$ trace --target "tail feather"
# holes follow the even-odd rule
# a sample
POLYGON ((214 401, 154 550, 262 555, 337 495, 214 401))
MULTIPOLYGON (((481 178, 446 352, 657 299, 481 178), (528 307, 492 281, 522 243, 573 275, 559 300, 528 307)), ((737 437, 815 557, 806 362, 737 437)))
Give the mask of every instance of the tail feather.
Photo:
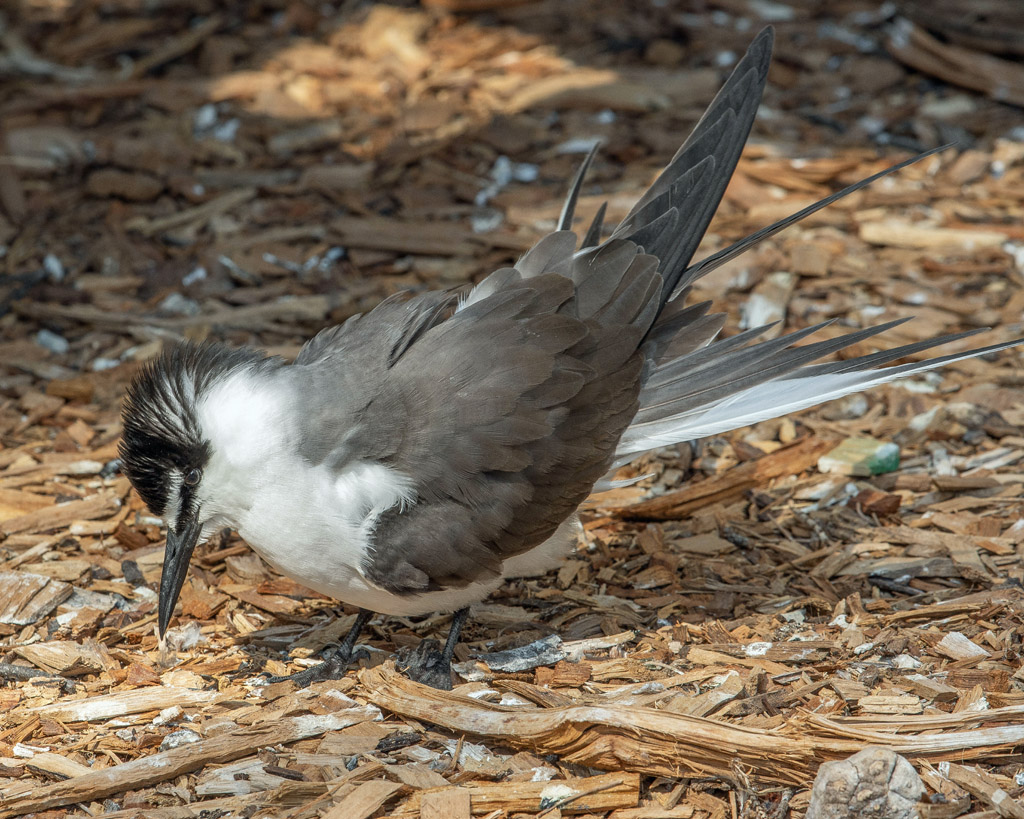
POLYGON ((834 319, 747 347, 748 343, 776 325, 775 323, 756 327, 702 348, 683 358, 668 362, 655 370, 648 378, 641 393, 641 407, 649 405, 653 396, 668 386, 687 384, 691 390, 706 379, 719 378, 728 378, 736 369, 763 362, 785 350, 809 335, 831 324, 834 319))
POLYGON ((616 451, 616 468, 634 459, 643 452, 700 438, 715 435, 794 412, 859 391, 955 362, 1004 350, 1022 343, 1024 338, 917 362, 880 369, 827 372, 806 376, 799 371, 788 377, 776 379, 732 394, 725 399, 651 422, 633 424, 625 432, 616 451))
MULTIPOLYGON (((660 272, 664 281, 661 302, 663 306, 676 290, 723 196, 751 129, 762 96, 770 63, 774 32, 770 26, 761 31, 675 156, 612 233, 612 238, 630 240, 661 261, 660 272)), ((585 173, 594 155, 593 150, 583 161, 572 183, 558 222, 559 231, 570 227, 585 173)), ((604 211, 603 207, 585 235, 580 252, 586 253, 599 242, 604 211)))
MULTIPOLYGON (((961 340, 982 333, 987 332, 989 328, 976 328, 970 330, 952 333, 886 350, 839 361, 807 366, 801 369, 801 374, 808 377, 833 373, 849 372, 854 370, 863 371, 939 346, 961 340)), ((976 354, 981 355, 983 351, 979 350, 976 354)))
POLYGON ((578 197, 586 174, 599 148, 599 143, 595 143, 584 159, 577 171, 571 184, 566 199, 559 217, 557 231, 567 231, 571 230, 578 197))
POLYGON ((899 319, 888 323, 860 330, 843 336, 796 347, 791 344, 825 326, 812 327, 718 357, 713 357, 700 374, 688 369, 670 378, 646 385, 640 395, 641 407, 633 423, 637 425, 676 415, 694 408, 706 407, 719 400, 754 386, 782 378, 809 363, 897 326, 910 319, 899 319))
POLYGON ((763 92, 770 64, 774 33, 770 26, 760 32, 687 139, 667 166, 614 231, 613 236, 631 238, 658 214, 659 208, 675 207, 686 216, 683 228, 676 234, 661 237, 657 249, 638 242, 647 251, 663 260, 662 273, 664 284, 662 303, 666 302, 677 287, 722 198, 750 132, 763 92))

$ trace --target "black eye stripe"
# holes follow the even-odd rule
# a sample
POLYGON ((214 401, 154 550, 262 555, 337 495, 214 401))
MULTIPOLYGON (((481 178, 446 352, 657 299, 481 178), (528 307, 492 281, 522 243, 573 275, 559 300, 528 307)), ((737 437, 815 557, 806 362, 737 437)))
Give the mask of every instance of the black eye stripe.
POLYGON ((182 484, 179 494, 179 502, 175 524, 175 528, 180 532, 186 526, 191 514, 195 511, 196 501, 193 488, 186 484, 182 484))

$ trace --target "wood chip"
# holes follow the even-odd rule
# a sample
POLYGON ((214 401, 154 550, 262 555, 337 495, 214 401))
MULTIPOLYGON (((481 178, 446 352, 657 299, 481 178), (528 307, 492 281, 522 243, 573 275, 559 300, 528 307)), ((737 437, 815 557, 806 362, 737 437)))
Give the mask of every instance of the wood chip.
POLYGON ((120 502, 116 494, 111 492, 102 492, 86 498, 43 508, 5 521, 0 521, 0 534, 8 535, 25 532, 48 532, 65 527, 77 520, 91 520, 112 514, 119 508, 120 502))
POLYGON ((952 631, 945 635, 940 642, 936 644, 935 649, 951 659, 956 660, 965 660, 982 658, 988 656, 988 652, 973 642, 960 632, 952 631))
POLYGON ((359 785, 322 815, 323 819, 367 819, 380 808, 401 788, 399 784, 384 780, 373 780, 359 785))
POLYGON ((420 819, 468 819, 471 815, 471 793, 467 788, 451 787, 445 787, 438 790, 426 791, 420 795, 420 819))
POLYGON ((950 762, 946 770, 947 777, 996 811, 1000 817, 1006 817, 1010 819, 1024 819, 1024 804, 1010 797, 990 776, 974 768, 950 762))
POLYGON ((50 613, 62 602, 72 595, 73 589, 69 584, 44 576, 19 571, 17 572, 0 572, 0 623, 23 626, 36 622, 50 613))
MULTIPOLYGON (((621 808, 635 807, 639 799, 639 777, 629 773, 615 773, 589 777, 563 779, 547 782, 473 783, 462 786, 468 792, 473 815, 486 815, 498 810, 510 813, 535 813, 556 808, 564 815, 589 814, 621 808)), ((433 793, 442 793, 452 789, 447 788, 437 791, 424 791, 414 795, 404 809, 413 815, 418 811, 423 815, 422 800, 432 798, 433 793)))
POLYGON ((748 462, 717 477, 699 482, 684 489, 669 493, 657 498, 630 505, 616 511, 621 517, 654 520, 662 520, 682 517, 706 506, 734 499, 747 491, 776 477, 800 473, 816 462, 821 455, 833 447, 831 442, 817 438, 809 438, 754 461, 748 462))

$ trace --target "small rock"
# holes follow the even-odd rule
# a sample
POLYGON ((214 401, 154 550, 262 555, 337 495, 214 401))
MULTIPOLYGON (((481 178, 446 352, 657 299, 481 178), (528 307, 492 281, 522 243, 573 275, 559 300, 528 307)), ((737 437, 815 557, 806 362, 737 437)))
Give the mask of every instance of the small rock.
POLYGON ((818 468, 820 472, 859 476, 877 475, 896 470, 899 466, 900 448, 894 443, 867 438, 848 438, 831 451, 819 459, 818 468))
POLYGON ((504 219, 503 213, 499 210, 489 207, 480 207, 474 209, 473 213, 470 220, 471 226, 474 233, 485 233, 490 232, 500 227, 504 219))
POLYGON ((198 742, 201 738, 199 734, 194 731, 187 729, 180 729, 167 734, 163 739, 160 746, 160 751, 167 751, 188 744, 198 742))
POLYGON ((198 266, 182 278, 182 284, 187 287, 206 279, 208 274, 206 268, 201 266, 198 266))
POLYGON ((201 106, 196 110, 193 120, 194 129, 197 134, 208 130, 216 125, 218 117, 218 112, 215 103, 208 103, 201 106))
POLYGON ((891 750, 877 747, 869 747, 844 760, 821 764, 813 785, 806 819, 843 819, 854 816, 870 819, 917 819, 917 804, 924 791, 920 777, 908 761, 891 750))
POLYGON ((559 155, 570 154, 584 154, 588 153, 600 144, 600 138, 594 137, 576 138, 568 140, 555 147, 554 152, 559 155))
POLYGON ((173 292, 163 299, 157 308, 160 313, 187 316, 193 316, 198 315, 201 309, 199 304, 195 300, 188 298, 178 292, 173 292))
POLYGON ((53 353, 60 355, 68 352, 70 345, 67 339, 60 335, 44 328, 39 330, 36 336, 36 343, 53 353))
POLYGON ((43 259, 43 266, 44 270, 52 281, 58 283, 65 279, 66 271, 60 259, 54 254, 48 252, 43 259))
POLYGON ((98 372, 115 368, 120 364, 120 360, 103 357, 99 357, 94 359, 90 366, 93 371, 98 372))
POLYGON ((219 142, 234 143, 241 126, 241 120, 237 118, 232 118, 217 125, 211 130, 211 136, 219 142))
POLYGON ((968 429, 981 429, 994 413, 990 410, 965 401, 948 403, 944 409, 952 419, 968 429))

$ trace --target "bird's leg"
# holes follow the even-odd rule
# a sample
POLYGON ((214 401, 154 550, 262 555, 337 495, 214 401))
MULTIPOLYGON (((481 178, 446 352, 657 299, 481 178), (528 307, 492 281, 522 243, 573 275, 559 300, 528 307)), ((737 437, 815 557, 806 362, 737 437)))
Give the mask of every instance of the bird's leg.
POLYGON ((337 645, 323 661, 317 665, 291 675, 267 677, 269 683, 291 681, 297 684, 299 688, 305 688, 314 683, 343 677, 351 660, 358 637, 374 613, 361 608, 353 625, 341 643, 337 645))
POLYGON ((459 610, 454 613, 448 636, 443 649, 438 650, 436 640, 423 640, 418 647, 405 658, 400 668, 410 679, 441 690, 452 690, 451 661, 462 630, 468 618, 469 611, 468 607, 459 610))

